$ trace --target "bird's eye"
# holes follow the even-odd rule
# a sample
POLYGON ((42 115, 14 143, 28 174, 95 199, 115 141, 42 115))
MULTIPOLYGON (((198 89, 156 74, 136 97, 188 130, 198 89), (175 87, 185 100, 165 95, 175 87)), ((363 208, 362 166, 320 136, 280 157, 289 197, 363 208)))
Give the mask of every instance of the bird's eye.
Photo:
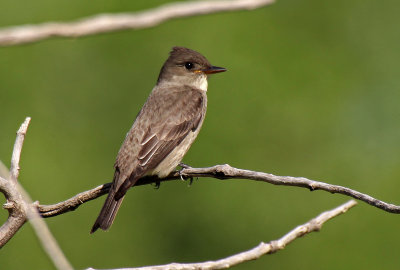
POLYGON ((194 66, 195 65, 191 62, 186 62, 185 64, 185 68, 189 70, 193 68, 194 66))

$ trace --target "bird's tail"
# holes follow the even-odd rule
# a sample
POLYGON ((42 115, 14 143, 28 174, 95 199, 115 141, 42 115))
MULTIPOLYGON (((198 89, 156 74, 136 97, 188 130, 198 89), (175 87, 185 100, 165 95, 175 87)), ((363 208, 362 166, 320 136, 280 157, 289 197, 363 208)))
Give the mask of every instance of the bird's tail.
POLYGON ((109 192, 108 196, 102 208, 100 213, 95 222, 90 232, 91 234, 95 232, 98 228, 105 230, 109 229, 112 224, 119 209, 124 198, 124 196, 119 197, 121 198, 116 199, 115 196, 118 190, 118 186, 117 188, 116 185, 118 181, 119 176, 119 172, 117 169, 114 176, 114 180, 109 192))

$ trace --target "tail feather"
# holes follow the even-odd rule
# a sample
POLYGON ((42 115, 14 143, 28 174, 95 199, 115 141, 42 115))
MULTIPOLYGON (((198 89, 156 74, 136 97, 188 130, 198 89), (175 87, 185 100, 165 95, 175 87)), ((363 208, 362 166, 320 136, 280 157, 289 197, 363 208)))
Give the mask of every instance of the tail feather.
POLYGON ((90 232, 91 234, 95 232, 99 227, 103 230, 109 229, 112 224, 119 209, 123 200, 123 196, 116 200, 115 197, 116 192, 121 184, 120 183, 121 179, 119 179, 120 175, 118 167, 115 172, 113 182, 109 192, 106 200, 90 232))
POLYGON ((115 191, 111 192, 110 192, 102 208, 100 213, 93 226, 90 232, 91 234, 95 232, 99 227, 103 230, 108 230, 112 224, 114 220, 124 198, 125 197, 121 197, 119 200, 115 200, 114 195, 115 197, 115 191))
POLYGON ((90 232, 92 235, 97 229, 108 230, 112 224, 120 207, 126 193, 129 188, 135 184, 142 174, 142 170, 136 170, 135 174, 132 174, 129 179, 119 179, 120 173, 118 168, 117 168, 114 175, 114 179, 107 198, 90 232))
POLYGON ((133 182, 130 181, 130 179, 128 180, 126 180, 116 191, 114 196, 115 200, 119 200, 123 198, 128 190, 129 190, 129 188, 133 186, 136 181, 136 180, 133 182))

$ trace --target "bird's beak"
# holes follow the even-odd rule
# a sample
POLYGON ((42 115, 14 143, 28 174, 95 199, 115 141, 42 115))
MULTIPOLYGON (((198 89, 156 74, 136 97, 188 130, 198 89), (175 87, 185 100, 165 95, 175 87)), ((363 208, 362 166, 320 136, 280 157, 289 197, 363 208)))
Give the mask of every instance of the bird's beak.
POLYGON ((210 68, 201 70, 203 73, 207 74, 211 74, 223 72, 227 71, 228 70, 222 67, 211 66, 210 68))

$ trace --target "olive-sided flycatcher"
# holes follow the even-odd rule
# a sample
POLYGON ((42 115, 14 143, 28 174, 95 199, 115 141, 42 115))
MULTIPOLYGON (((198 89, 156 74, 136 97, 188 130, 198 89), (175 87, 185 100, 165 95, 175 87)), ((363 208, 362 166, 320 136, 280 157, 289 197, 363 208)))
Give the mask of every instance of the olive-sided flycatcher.
POLYGON ((207 76, 210 74, 227 71, 225 68, 212 66, 206 58, 198 52, 182 47, 174 47, 165 63, 161 69, 156 85, 137 116, 120 149, 115 162, 115 172, 111 188, 99 215, 92 228, 91 234, 99 228, 106 230, 112 225, 118 210, 128 189, 133 186, 142 177, 148 175, 155 175, 161 178, 166 176, 176 168, 197 136, 204 120, 207 106, 207 98, 206 94, 208 85, 207 76))

